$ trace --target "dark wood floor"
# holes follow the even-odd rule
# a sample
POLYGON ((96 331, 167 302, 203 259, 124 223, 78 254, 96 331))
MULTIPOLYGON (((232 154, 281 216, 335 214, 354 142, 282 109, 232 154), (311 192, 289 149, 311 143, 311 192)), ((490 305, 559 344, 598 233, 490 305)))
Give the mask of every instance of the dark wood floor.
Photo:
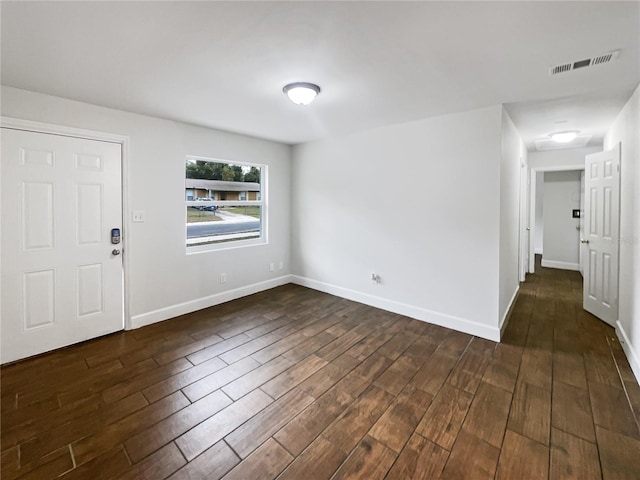
POLYGON ((501 345, 292 285, 285 286, 200 312, 130 332, 116 334, 1 369, 1 466, 3 479, 201 479, 440 479, 640 479, 640 391, 613 331, 581 309, 581 277, 574 272, 543 269, 524 284, 501 345))

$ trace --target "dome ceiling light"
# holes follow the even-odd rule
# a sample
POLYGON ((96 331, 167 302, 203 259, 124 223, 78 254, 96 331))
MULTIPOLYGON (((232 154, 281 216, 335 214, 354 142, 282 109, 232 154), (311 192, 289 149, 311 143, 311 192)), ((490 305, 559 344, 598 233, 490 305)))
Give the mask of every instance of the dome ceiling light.
POLYGON ((296 82, 284 86, 283 91, 293 103, 300 105, 309 105, 320 92, 320 87, 312 83, 304 82, 296 82))
POLYGON ((550 135, 553 141, 560 143, 568 143, 574 140, 577 136, 579 132, 577 131, 566 131, 554 133, 550 135))

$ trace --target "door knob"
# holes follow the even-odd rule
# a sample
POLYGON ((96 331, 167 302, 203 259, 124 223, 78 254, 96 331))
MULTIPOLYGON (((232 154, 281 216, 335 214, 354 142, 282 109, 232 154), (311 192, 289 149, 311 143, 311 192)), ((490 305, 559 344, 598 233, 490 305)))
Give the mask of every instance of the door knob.
POLYGON ((586 239, 582 239, 579 241, 583 244, 589 244, 589 240, 588 239, 584 240, 586 239))
POLYGON ((120 253, 121 253, 119 249, 113 249, 111 253, 115 256, 120 255, 120 253))

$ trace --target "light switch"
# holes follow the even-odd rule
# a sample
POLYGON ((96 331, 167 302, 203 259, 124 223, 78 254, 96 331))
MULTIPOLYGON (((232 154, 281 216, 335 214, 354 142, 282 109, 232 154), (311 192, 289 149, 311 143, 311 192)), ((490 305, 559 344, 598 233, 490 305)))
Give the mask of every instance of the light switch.
POLYGON ((132 214, 132 222, 135 223, 143 223, 145 220, 145 215, 144 211, 133 211, 132 214))

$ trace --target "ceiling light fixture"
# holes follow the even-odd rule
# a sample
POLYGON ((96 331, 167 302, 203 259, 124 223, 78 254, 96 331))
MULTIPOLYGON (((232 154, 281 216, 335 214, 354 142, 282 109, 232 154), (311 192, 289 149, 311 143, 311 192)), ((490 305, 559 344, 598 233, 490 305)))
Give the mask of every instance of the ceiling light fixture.
POLYGON ((568 143, 572 141, 577 137, 578 133, 578 131, 565 131, 563 132, 559 132, 552 134, 551 135, 552 140, 558 143, 568 143))
POLYGON ((283 91, 293 103, 300 105, 309 105, 320 92, 320 87, 314 84, 306 82, 296 82, 284 86, 283 91))

